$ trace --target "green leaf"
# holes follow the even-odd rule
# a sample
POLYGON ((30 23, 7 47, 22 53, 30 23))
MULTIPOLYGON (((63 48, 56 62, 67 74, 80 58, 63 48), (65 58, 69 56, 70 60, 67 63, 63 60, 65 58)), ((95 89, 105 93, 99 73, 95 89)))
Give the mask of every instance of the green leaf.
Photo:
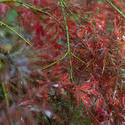
POLYGON ((7 24, 11 24, 15 22, 16 22, 16 21, 18 14, 16 10, 14 9, 12 9, 7 13, 6 18, 6 22, 7 24))

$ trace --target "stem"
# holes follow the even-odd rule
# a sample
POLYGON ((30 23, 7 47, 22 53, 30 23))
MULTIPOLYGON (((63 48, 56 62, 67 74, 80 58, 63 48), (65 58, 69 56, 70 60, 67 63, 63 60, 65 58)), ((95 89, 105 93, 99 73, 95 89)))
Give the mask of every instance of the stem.
POLYGON ((1 26, 2 25, 16 34, 29 45, 32 46, 32 44, 28 41, 16 31, 11 27, 5 23, 1 21, 0 22, 1 26))
POLYGON ((69 34, 67 22, 65 10, 64 9, 63 0, 60 0, 60 4, 62 9, 62 13, 65 25, 66 32, 67 40, 67 47, 68 51, 67 49, 68 55, 70 66, 70 77, 71 81, 75 81, 73 79, 73 71, 72 66, 71 53, 70 42, 69 38, 69 34))
MULTIPOLYGON (((10 118, 10 114, 8 110, 10 104, 9 101, 8 96, 4 82, 1 83, 1 84, 3 92, 3 94, 5 98, 7 110, 7 114, 10 118)), ((9 118, 10 122, 11 125, 14 125, 13 121, 9 118)))
POLYGON ((68 52, 66 52, 65 55, 60 58, 52 63, 46 66, 45 66, 42 68, 43 70, 48 68, 54 65, 58 62, 62 61, 68 54, 68 52))
POLYGON ((125 18, 125 14, 116 7, 111 1, 107 0, 104 1, 108 2, 120 15, 124 18, 125 18))
POLYGON ((9 107, 9 101, 8 96, 4 82, 1 83, 1 84, 3 92, 4 98, 5 96, 6 106, 9 107))
POLYGON ((69 13, 78 24, 80 24, 80 21, 83 20, 88 22, 89 21, 85 18, 80 17, 82 16, 75 15, 64 1, 63 2, 62 0, 63 4, 69 13))

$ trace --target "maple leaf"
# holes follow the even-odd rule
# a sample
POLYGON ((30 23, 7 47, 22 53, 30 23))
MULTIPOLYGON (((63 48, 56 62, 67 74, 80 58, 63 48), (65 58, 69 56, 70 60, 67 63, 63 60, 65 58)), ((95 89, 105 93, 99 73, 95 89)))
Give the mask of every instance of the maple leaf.
POLYGON ((83 82, 82 84, 77 86, 75 92, 76 99, 79 105, 80 101, 80 98, 84 104, 87 110, 88 108, 87 109, 88 105, 91 106, 92 106, 93 102, 92 101, 91 96, 98 96, 99 94, 95 88, 94 85, 94 83, 90 82, 83 82))

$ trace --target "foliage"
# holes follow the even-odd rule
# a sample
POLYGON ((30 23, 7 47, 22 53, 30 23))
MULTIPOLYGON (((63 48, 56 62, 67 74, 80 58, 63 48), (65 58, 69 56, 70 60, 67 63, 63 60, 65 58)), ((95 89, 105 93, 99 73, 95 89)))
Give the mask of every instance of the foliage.
POLYGON ((0 60, 0 108, 0 125, 91 125, 124 125, 125 121, 125 56, 124 58, 125 52, 125 33, 124 20, 125 16, 124 1, 120 0, 86 0, 82 1, 76 0, 0 0, 0 60))

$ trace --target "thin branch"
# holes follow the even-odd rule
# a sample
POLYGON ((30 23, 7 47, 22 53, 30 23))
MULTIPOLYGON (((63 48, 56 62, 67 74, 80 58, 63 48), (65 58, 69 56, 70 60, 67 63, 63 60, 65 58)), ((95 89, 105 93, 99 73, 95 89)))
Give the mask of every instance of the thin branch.
POLYGON ((67 40, 67 47, 68 51, 67 49, 69 59, 70 67, 70 77, 71 81, 75 81, 73 79, 73 71, 72 66, 71 53, 70 43, 69 36, 69 32, 67 23, 66 14, 64 8, 63 0, 60 0, 60 4, 62 9, 62 13, 65 25, 66 32, 67 40))
MULTIPOLYGON (((9 116, 10 118, 10 114, 8 110, 8 109, 10 105, 8 97, 8 92, 7 94, 6 88, 4 82, 1 83, 1 84, 3 92, 4 97, 5 99, 7 111, 7 113, 9 116)), ((10 120, 10 125, 14 125, 13 121, 9 118, 10 120)))
POLYGON ((63 1, 62 1, 64 6, 67 10, 69 13, 77 23, 81 25, 80 21, 83 20, 81 21, 85 21, 89 22, 89 19, 85 17, 86 18, 84 18, 80 16, 79 17, 77 13, 77 15, 74 14, 67 4, 63 1))
POLYGON ((50 67, 63 60, 68 54, 68 52, 66 52, 62 57, 52 63, 48 65, 43 67, 42 70, 46 69, 50 67))
POLYGON ((120 15, 124 18, 125 18, 125 14, 116 7, 111 1, 107 0, 104 1, 108 2, 120 15))
POLYGON ((9 101, 8 96, 4 82, 1 83, 1 84, 3 92, 4 98, 5 96, 6 106, 9 107, 9 101))
POLYGON ((15 30, 11 27, 5 23, 1 21, 0 22, 1 26, 2 25, 16 34, 29 45, 32 46, 32 44, 28 41, 15 30))

